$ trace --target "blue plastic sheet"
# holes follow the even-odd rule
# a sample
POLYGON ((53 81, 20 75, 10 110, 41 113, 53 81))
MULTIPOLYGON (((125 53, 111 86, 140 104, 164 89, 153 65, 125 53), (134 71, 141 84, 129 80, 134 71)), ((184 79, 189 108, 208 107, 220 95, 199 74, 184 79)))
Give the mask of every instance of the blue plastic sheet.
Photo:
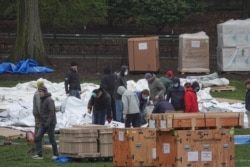
POLYGON ((38 66, 38 64, 35 60, 31 59, 26 59, 28 60, 23 60, 19 61, 15 66, 13 63, 5 62, 1 63, 0 66, 0 74, 5 73, 25 74, 34 73, 50 73, 54 70, 46 67, 40 66, 38 66))
POLYGON ((250 135, 235 135, 234 138, 234 143, 237 144, 250 144, 250 135))

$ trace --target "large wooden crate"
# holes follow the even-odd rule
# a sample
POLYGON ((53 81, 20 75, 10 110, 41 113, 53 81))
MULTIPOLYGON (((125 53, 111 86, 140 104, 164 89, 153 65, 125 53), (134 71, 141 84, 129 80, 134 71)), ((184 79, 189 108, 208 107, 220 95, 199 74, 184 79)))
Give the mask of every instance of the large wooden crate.
POLYGON ((206 123, 206 127, 215 127, 219 128, 223 127, 226 128, 230 127, 243 128, 244 126, 244 112, 207 112, 205 113, 206 123))
POLYGON ((209 129, 223 128, 221 127, 228 128, 234 127, 237 128, 243 128, 244 126, 244 113, 242 112, 200 112, 196 113, 175 113, 153 114, 149 114, 147 118, 148 118, 148 123, 150 128, 156 128, 156 129, 164 131, 168 131, 172 129, 193 129, 191 130, 200 129, 204 129, 211 128, 209 129))
POLYGON ((120 167, 139 167, 143 166, 147 167, 148 166, 152 167, 157 166, 156 151, 156 129, 148 128, 114 128, 113 131, 113 150, 114 154, 113 159, 113 166, 120 167))
POLYGON ((156 166, 163 167, 185 167, 183 166, 192 167, 218 167, 216 166, 234 167, 234 147, 233 134, 231 129, 213 129, 209 130, 178 130, 166 132, 167 131, 157 131, 157 153, 158 165, 156 166))

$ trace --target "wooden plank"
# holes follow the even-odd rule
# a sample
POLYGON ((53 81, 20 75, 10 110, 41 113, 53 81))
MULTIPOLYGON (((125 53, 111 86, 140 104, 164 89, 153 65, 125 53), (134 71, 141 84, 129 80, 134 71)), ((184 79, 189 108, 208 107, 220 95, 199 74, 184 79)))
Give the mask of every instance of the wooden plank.
POLYGON ((205 118, 204 113, 200 112, 196 113, 175 113, 173 116, 173 127, 174 129, 187 128, 192 128, 190 129, 195 130, 197 128, 205 127, 205 118))
POLYGON ((229 85, 225 86, 212 86, 210 90, 211 92, 215 92, 228 91, 234 91, 237 89, 233 86, 227 86, 229 85))
POLYGON ((205 68, 183 68, 179 70, 181 73, 183 75, 187 73, 204 73, 209 74, 210 70, 205 68))
POLYGON ((209 127, 215 127, 219 128, 223 127, 228 128, 232 127, 243 128, 244 126, 244 112, 206 112, 205 114, 206 122, 206 126, 209 127))

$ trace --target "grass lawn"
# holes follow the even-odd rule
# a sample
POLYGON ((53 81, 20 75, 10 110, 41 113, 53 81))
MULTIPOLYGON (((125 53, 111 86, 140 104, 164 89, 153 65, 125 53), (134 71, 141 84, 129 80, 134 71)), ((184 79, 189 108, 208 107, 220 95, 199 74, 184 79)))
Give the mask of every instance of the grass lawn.
MULTIPOLYGON (((31 159, 31 155, 34 155, 29 152, 34 146, 26 141, 23 137, 18 139, 13 139, 12 144, 10 145, 0 145, 0 160, 1 166, 6 167, 36 167, 40 166, 57 167, 61 166, 68 167, 108 167, 113 165, 111 161, 106 162, 106 161, 93 160, 85 161, 77 161, 75 160, 71 162, 65 163, 58 163, 51 160, 52 154, 50 150, 44 149, 44 160, 35 160, 31 159)), ((239 81, 233 80, 235 81, 230 81, 230 85, 236 87, 236 91, 228 91, 214 92, 210 94, 214 97, 227 98, 231 99, 244 100, 245 96, 245 89, 243 81, 239 81)), ((235 159, 234 157, 236 167, 250 167, 250 157, 249 159, 250 152, 250 145, 235 145, 235 159)), ((235 129, 235 135, 246 135, 246 134, 250 135, 250 129, 235 129)), ((0 86, 13 86, 17 84, 17 81, 0 81, 0 86)), ((6 140, 2 137, 0 137, 0 141, 6 140)))

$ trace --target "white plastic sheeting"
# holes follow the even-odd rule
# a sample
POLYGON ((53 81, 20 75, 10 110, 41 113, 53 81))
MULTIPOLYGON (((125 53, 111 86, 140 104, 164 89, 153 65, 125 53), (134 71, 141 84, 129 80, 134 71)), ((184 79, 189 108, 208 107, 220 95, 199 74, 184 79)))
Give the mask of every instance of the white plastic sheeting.
MULTIPOLYGON (((31 82, 21 83, 17 84, 16 86, 11 88, 5 87, 0 87, 0 112, 0 126, 5 127, 12 127, 16 129, 25 130, 32 130, 34 125, 34 118, 32 113, 33 103, 33 95, 36 90, 36 81, 29 81, 31 82)), ((92 90, 97 88, 100 86, 92 83, 85 83, 80 85, 83 91, 81 95, 81 100, 74 97, 67 97, 65 93, 64 84, 63 82, 59 83, 53 83, 45 79, 40 78, 45 84, 51 94, 55 102, 56 108, 59 111, 56 113, 57 119, 57 124, 56 129, 67 127, 71 127, 73 125, 82 124, 86 124, 91 123, 92 115, 87 113, 87 104, 89 99, 91 95, 92 90)), ((203 90, 200 90, 197 94, 198 98, 199 110, 203 112, 245 112, 245 108, 244 104, 238 103, 233 104, 225 103, 221 103, 216 100, 209 94, 211 88, 207 88, 203 90)), ((145 79, 141 79, 136 82, 132 80, 127 81, 128 89, 134 91, 140 91, 149 87, 145 79)), ((124 127, 123 123, 112 121, 109 125, 106 121, 107 126, 108 125, 112 127, 124 127)), ((181 82, 182 86, 185 82, 192 82, 196 80, 200 83, 197 79, 187 79, 181 78, 181 82)), ((153 108, 152 106, 148 106, 146 109, 147 114, 151 112, 153 108)), ((245 114, 245 127, 247 127, 247 118, 245 114)))

